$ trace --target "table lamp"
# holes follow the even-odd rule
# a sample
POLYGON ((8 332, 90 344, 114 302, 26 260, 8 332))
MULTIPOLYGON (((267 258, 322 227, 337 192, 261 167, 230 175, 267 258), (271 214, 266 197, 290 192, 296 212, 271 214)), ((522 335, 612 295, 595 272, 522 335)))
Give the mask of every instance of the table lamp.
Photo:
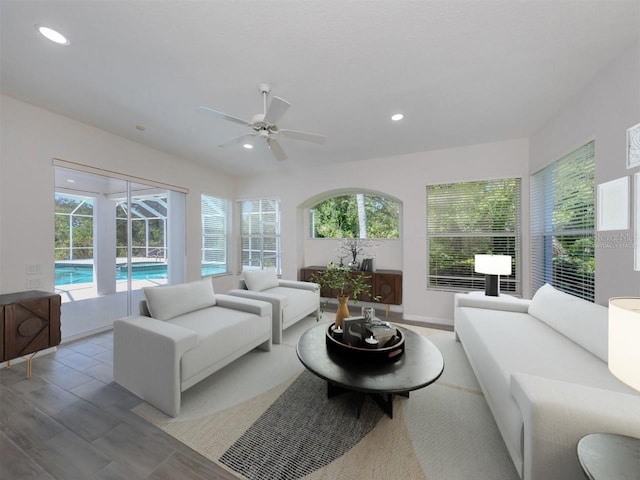
POLYGON ((505 255, 475 255, 474 263, 475 265, 475 272, 486 274, 485 285, 485 296, 499 296, 499 275, 510 275, 512 271, 511 268, 511 256, 505 255))
POLYGON ((640 298, 626 297, 619 297, 609 299, 609 332, 608 367, 612 374, 622 381, 636 390, 640 391, 640 298))

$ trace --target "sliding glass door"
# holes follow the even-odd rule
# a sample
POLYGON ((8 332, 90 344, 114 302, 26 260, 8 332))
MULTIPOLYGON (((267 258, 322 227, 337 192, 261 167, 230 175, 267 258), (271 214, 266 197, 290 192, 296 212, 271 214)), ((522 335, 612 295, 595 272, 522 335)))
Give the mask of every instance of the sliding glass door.
POLYGON ((55 212, 56 292, 61 294, 63 303, 63 339, 69 339, 109 328, 115 319, 137 313, 139 301, 143 298, 142 288, 184 281, 185 194, 153 185, 92 173, 56 167, 55 212))

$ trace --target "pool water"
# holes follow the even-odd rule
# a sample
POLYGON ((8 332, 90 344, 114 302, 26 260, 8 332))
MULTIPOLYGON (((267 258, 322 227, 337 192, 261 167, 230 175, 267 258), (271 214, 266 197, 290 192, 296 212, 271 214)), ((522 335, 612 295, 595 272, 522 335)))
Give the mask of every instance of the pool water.
MULTIPOLYGON (((93 265, 89 264, 65 264, 55 264, 55 285, 64 285, 84 283, 93 283, 93 265)), ((167 265, 162 263, 138 263, 133 265, 132 270, 132 280, 159 279, 167 278, 167 265)), ((118 265, 116 269, 116 281, 127 281, 127 265, 118 265)))
MULTIPOLYGON (((93 264, 81 264, 61 263, 55 265, 55 286, 86 283, 93 283, 93 264)), ((139 262, 132 265, 132 280, 148 280, 163 279, 167 278, 167 265, 163 263, 153 263, 139 262)), ((224 265, 212 264, 202 266, 202 276, 213 275, 226 272, 224 265)), ((117 265, 116 272, 116 281, 127 281, 127 264, 117 265)))

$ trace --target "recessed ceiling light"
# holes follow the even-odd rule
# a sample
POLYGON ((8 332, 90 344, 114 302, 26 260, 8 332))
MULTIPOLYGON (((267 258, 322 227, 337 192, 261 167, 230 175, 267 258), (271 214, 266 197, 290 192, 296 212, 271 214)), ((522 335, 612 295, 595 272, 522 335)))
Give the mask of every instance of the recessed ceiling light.
POLYGON ((71 179, 67 179, 66 181, 70 183, 75 183, 75 180, 71 179))
POLYGON ((397 113, 393 115, 392 114, 391 119, 393 121, 398 121, 403 119, 404 115, 400 113, 397 113))
POLYGON ((68 39, 63 35, 55 30, 45 26, 37 25, 35 27, 39 33, 49 40, 57 44, 68 46, 70 43, 68 39))
POLYGON ((252 144, 247 143, 242 146, 246 149, 250 149, 254 148, 252 144))

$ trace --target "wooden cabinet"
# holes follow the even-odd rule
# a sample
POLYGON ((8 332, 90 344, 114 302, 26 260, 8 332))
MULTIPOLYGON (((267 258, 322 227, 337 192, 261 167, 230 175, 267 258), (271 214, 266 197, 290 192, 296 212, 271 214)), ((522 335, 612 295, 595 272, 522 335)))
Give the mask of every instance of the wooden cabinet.
MULTIPOLYGON (((376 302, 391 305, 402 305, 402 272, 395 270, 378 270, 374 272, 364 272, 354 271, 352 275, 365 275, 370 278, 371 286, 371 291, 374 297, 380 297, 376 302)), ((300 274, 300 280, 305 281, 312 281, 311 278, 316 272, 325 270, 325 267, 317 266, 309 266, 301 269, 300 274)), ((321 292, 321 297, 332 298, 336 296, 334 292, 324 289, 321 292)), ((363 294, 357 299, 361 301, 371 301, 370 296, 363 294)))
MULTIPOLYGON (((60 311, 61 300, 60 295, 39 291, 28 291, 15 293, 0 295, 0 361, 6 361, 29 355, 48 348, 59 345, 61 340, 60 311)), ((30 362, 27 370, 30 371, 30 362)))

